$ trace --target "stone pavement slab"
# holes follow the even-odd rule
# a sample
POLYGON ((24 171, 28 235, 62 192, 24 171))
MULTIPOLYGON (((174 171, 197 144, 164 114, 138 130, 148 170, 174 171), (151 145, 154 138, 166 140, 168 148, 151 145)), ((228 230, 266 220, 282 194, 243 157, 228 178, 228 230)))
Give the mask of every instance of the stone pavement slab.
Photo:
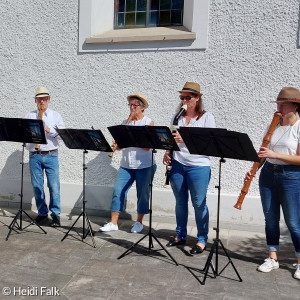
MULTIPOLYGON (((82 220, 78 221, 75 227, 64 241, 60 241, 78 216, 61 215, 62 228, 42 227, 47 231, 46 235, 35 225, 23 228, 29 224, 25 221, 22 231, 13 230, 7 242, 8 226, 14 216, 11 212, 0 215, 0 270, 0 299, 125 299, 161 299, 165 300, 224 299, 299 299, 300 281, 293 279, 294 270, 292 264, 296 261, 291 241, 287 232, 283 230, 280 255, 280 269, 266 274, 255 271, 257 267, 266 258, 265 239, 263 231, 245 227, 241 229, 230 225, 220 230, 220 238, 226 250, 243 281, 239 282, 238 277, 231 264, 225 267, 229 262, 221 246, 218 247, 218 271, 225 270, 214 279, 210 269, 204 286, 199 283, 203 280, 203 270, 215 237, 215 232, 211 227, 207 249, 202 255, 192 255, 188 252, 196 242, 196 228, 191 220, 188 230, 187 244, 181 247, 164 248, 179 263, 178 267, 153 238, 153 249, 151 247, 148 235, 126 255, 120 259, 117 258, 149 232, 149 222, 145 221, 142 234, 133 234, 129 231, 134 222, 130 220, 120 220, 119 231, 102 233, 97 230, 108 220, 97 217, 89 217, 94 231, 95 249, 89 235, 82 241, 82 220), (59 289, 59 295, 53 295, 55 289, 59 289), (10 289, 11 295, 5 295, 10 289)), ((153 233, 164 246, 175 233, 175 224, 169 221, 164 224, 163 219, 156 219, 153 223, 153 233)), ((216 268, 216 256, 214 252, 213 264, 216 268)), ((35 212, 29 211, 29 215, 35 216, 35 212)))

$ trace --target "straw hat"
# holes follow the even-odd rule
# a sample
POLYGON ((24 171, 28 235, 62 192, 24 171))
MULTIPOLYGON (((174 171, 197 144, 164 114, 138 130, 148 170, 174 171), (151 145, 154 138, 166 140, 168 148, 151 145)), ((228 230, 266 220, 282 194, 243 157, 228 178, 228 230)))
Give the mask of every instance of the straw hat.
POLYGON ((146 97, 143 93, 139 92, 135 92, 137 93, 128 96, 127 98, 128 102, 131 100, 133 99, 131 98, 136 98, 140 100, 145 106, 146 109, 149 105, 146 97))
POLYGON ((196 94, 202 96, 202 93, 200 93, 200 85, 198 83, 194 82, 186 82, 182 90, 177 92, 181 93, 184 92, 188 92, 196 94))
POLYGON ((35 94, 35 98, 50 96, 47 88, 45 87, 38 87, 36 90, 35 94))
POLYGON ((276 101, 274 101, 278 103, 287 102, 291 102, 300 103, 300 92, 298 89, 291 87, 284 87, 279 93, 276 101))

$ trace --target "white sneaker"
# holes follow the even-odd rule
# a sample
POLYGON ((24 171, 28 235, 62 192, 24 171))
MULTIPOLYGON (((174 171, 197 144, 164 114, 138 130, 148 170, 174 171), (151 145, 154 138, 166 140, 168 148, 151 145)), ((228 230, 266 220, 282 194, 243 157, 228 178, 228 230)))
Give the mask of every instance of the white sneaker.
POLYGON ((296 270, 294 274, 294 278, 299 279, 300 279, 300 263, 296 264, 293 265, 296 267, 296 270))
POLYGON ((104 225, 104 226, 99 228, 100 231, 106 232, 113 231, 117 231, 118 229, 118 225, 114 225, 114 224, 110 222, 104 225))
POLYGON ((138 233, 142 231, 143 230, 143 226, 140 222, 136 221, 131 230, 132 233, 138 233))
POLYGON ((265 259, 265 262, 261 265, 259 266, 257 270, 261 272, 262 272, 266 273, 279 268, 279 264, 278 261, 275 260, 269 257, 270 258, 265 259))

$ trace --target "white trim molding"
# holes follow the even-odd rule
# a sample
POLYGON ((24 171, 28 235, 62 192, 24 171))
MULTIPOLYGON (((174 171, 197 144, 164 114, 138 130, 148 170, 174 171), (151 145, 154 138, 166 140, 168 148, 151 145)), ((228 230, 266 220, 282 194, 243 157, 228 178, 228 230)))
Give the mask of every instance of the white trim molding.
POLYGON ((114 29, 114 0, 79 0, 79 25, 78 52, 85 52, 129 51, 170 50, 186 49, 187 50, 207 49, 208 39, 209 0, 185 0, 184 7, 183 26, 178 28, 174 27, 164 27, 124 29, 114 29))

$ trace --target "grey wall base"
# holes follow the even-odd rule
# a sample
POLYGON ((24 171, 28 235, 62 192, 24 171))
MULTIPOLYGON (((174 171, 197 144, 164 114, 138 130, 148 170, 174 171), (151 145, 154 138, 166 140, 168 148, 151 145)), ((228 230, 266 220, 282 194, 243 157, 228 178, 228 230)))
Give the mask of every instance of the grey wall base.
MULTIPOLYGON (((259 197, 254 197, 246 196, 242 210, 238 210, 233 207, 237 200, 237 195, 221 194, 220 217, 220 222, 231 224, 263 226, 264 220, 259 197)), ((110 209, 113 187, 107 186, 92 186, 86 185, 86 210, 88 215, 110 217, 110 209)), ((175 200, 171 189, 161 189, 159 190, 154 188, 153 193, 153 219, 158 218, 173 219, 175 215, 175 200)), ((68 184, 61 183, 61 202, 62 212, 71 215, 77 215, 81 212, 82 206, 82 185, 68 184)), ((8 210, 14 210, 19 208, 20 204, 20 179, 2 179, 0 181, 0 208, 8 210)), ((128 195, 126 210, 121 216, 123 218, 132 219, 136 219, 136 192, 134 188, 131 188, 128 195)), ((25 180, 23 195, 23 209, 36 211, 35 203, 31 183, 25 180)), ((217 218, 217 194, 208 194, 207 200, 210 216, 210 221, 215 222, 217 218)), ((189 204, 189 215, 190 219, 194 219, 194 211, 190 202, 189 204)), ((48 190, 45 183, 46 198, 49 199, 48 190)))

